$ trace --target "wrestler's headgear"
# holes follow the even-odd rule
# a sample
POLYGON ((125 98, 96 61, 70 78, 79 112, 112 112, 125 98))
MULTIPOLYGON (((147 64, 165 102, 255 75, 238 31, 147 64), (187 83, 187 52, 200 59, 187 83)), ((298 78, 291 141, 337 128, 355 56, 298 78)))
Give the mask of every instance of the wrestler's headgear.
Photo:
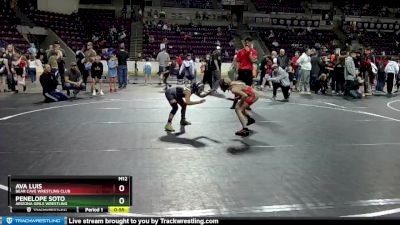
POLYGON ((222 89, 225 93, 226 91, 229 87, 230 79, 228 78, 223 78, 225 79, 221 79, 219 83, 220 85, 221 91, 222 89))
POLYGON ((204 90, 204 84, 201 82, 196 82, 192 84, 191 83, 190 90, 191 88, 191 93, 198 95, 200 95, 204 90))

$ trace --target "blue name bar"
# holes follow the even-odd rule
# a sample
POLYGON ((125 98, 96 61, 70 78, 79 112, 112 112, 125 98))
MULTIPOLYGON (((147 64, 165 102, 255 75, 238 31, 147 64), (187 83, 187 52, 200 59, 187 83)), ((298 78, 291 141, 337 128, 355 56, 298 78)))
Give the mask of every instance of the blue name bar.
POLYGON ((2 217, 2 225, 64 225, 64 217, 57 216, 53 216, 43 217, 44 216, 39 217, 35 217, 11 216, 5 216, 7 217, 2 217))

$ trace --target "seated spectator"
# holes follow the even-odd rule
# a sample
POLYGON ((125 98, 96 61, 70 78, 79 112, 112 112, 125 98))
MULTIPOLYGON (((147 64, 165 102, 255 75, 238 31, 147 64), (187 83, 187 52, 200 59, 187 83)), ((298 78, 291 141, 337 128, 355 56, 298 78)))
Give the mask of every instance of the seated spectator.
POLYGON ((199 11, 196 11, 195 18, 197 19, 201 19, 201 16, 199 11))
POLYGON ((274 40, 272 43, 273 46, 275 47, 279 47, 279 44, 277 40, 274 40))
POLYGON ((56 77, 55 76, 51 71, 51 69, 50 65, 46 64, 44 66, 44 71, 42 75, 40 77, 40 82, 42 86, 43 90, 43 95, 45 98, 45 102, 50 103, 48 102, 53 102, 64 101, 68 99, 69 98, 58 90, 57 89, 58 82, 56 77))
POLYGON ((155 39, 153 35, 150 35, 149 37, 149 41, 150 43, 154 43, 155 39))
POLYGON ((167 31, 165 30, 169 30, 168 26, 169 25, 165 24, 162 26, 162 30, 167 31))
POLYGON ((64 89, 69 90, 73 90, 73 95, 75 98, 77 94, 82 90, 86 89, 86 87, 84 83, 83 82, 81 74, 77 67, 77 64, 74 62, 73 61, 70 65, 70 69, 66 72, 65 76, 65 80, 64 89))

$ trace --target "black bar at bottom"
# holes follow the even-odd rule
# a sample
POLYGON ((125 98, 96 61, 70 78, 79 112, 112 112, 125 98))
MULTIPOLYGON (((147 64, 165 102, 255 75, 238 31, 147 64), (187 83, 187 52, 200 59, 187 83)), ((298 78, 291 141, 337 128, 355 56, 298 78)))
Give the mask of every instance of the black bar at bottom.
POLYGON ((76 213, 78 212, 78 208, 76 207, 11 207, 11 212, 14 213, 76 213))

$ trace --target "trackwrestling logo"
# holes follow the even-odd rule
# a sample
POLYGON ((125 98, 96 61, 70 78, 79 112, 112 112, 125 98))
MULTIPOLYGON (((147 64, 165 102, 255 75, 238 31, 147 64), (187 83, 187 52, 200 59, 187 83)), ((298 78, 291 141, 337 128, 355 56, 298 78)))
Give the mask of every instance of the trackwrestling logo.
POLYGON ((12 224, 13 220, 13 218, 9 217, 7 217, 6 220, 7 224, 12 224))

